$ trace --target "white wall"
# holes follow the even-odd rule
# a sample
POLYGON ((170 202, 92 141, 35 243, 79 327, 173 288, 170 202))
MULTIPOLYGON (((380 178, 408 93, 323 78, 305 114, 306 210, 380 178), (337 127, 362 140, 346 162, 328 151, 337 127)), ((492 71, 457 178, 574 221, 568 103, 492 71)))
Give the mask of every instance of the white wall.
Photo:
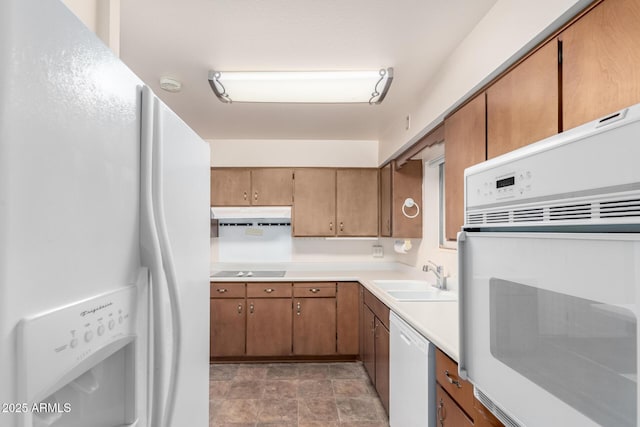
MULTIPOLYGON (((320 263, 371 262, 394 262, 396 258, 392 247, 393 241, 389 239, 359 240, 336 240, 321 238, 291 238, 290 246, 291 248, 290 258, 286 260, 279 260, 290 262, 320 263), (372 245, 383 245, 384 255, 381 259, 372 257, 372 245)), ((223 261, 220 256, 220 242, 218 238, 211 238, 211 263, 215 263, 223 261)), ((237 262, 241 263, 247 260, 239 258, 235 260, 223 259, 227 262, 237 262)), ((251 259, 257 263, 255 257, 251 259)), ((265 258, 264 262, 270 261, 265 258)))
POLYGON ((98 35, 102 40, 115 54, 119 56, 120 40, 120 0, 62 0, 65 5, 92 31, 98 35))
MULTIPOLYGON (((394 156, 417 140, 441 122, 445 115, 467 97, 492 79, 567 21, 579 11, 589 4, 592 0, 498 0, 495 5, 455 50, 451 54, 435 76, 427 82, 423 91, 416 91, 419 95, 413 105, 408 105, 406 110, 398 111, 398 116, 380 138, 379 145, 379 159, 381 163, 394 156), (405 130, 405 117, 410 113, 412 125, 410 130, 405 130)), ((438 41, 426 40, 424 44, 438 41)))
POLYGON ((226 167, 238 166, 255 167, 261 166, 268 167, 284 166, 307 167, 378 167, 378 141, 365 140, 209 140, 211 151, 211 166, 226 167))

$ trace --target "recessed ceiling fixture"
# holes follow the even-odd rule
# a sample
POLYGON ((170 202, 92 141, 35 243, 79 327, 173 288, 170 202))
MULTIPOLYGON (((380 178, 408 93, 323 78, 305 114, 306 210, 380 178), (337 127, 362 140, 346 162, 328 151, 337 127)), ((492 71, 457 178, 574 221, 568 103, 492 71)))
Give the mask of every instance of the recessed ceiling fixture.
POLYGON ((272 103, 361 103, 378 104, 382 102, 386 95, 393 79, 393 67, 379 70, 351 71, 315 71, 261 72, 226 72, 213 70, 209 72, 209 82, 212 89, 220 101, 227 103, 235 102, 272 103))
POLYGON ((174 78, 165 76, 164 76, 160 78, 160 88, 166 91, 175 93, 180 91, 182 86, 182 83, 178 80, 174 78))

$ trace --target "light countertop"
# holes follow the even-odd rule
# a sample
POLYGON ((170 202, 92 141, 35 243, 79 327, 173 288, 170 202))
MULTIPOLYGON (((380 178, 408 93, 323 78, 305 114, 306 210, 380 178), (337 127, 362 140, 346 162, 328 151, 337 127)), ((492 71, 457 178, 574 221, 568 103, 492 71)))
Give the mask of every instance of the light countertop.
POLYGON ((436 301, 400 302, 391 297, 374 283, 374 280, 387 280, 391 279, 408 280, 429 280, 432 276, 417 269, 402 264, 392 263, 349 263, 337 264, 294 263, 283 265, 277 265, 246 266, 222 264, 213 266, 212 272, 222 270, 286 270, 285 277, 212 277, 210 281, 219 282, 284 282, 323 281, 355 281, 359 282, 384 303, 395 313, 418 331, 422 335, 452 358, 458 362, 459 348, 459 334, 458 301, 436 301))

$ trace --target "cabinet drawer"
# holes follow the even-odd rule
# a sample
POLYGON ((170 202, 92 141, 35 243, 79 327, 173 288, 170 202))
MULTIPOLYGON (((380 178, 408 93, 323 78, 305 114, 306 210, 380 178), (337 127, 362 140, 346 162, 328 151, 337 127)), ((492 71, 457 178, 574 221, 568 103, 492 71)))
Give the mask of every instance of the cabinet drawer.
POLYGON ((252 298, 284 298, 292 296, 292 283, 258 282, 247 284, 247 297, 252 298))
POLYGON ((300 298, 301 297, 336 297, 336 283, 334 282, 329 283, 325 282, 305 282, 303 283, 294 283, 293 287, 294 297, 300 298))
POLYGON ((436 380, 462 408, 468 414, 474 414, 474 409, 473 386, 468 382, 462 379, 458 375, 458 366, 456 362, 451 359, 444 353, 438 349, 436 351, 436 380))
POLYGON ((436 385, 436 425, 443 427, 473 427, 474 423, 439 385, 436 385))
POLYGON ((245 283, 227 282, 229 283, 210 283, 210 298, 245 298, 245 283))
POLYGON ((388 329, 390 328, 389 323, 389 308, 369 291, 365 287, 364 292, 364 302, 372 311, 375 315, 382 323, 388 329))

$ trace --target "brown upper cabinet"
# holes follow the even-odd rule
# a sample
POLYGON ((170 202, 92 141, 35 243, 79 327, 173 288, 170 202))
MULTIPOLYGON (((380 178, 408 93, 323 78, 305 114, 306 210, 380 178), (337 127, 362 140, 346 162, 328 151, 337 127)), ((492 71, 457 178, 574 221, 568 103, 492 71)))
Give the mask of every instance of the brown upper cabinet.
POLYGON ((293 194, 293 170, 285 168, 211 168, 211 206, 287 206, 292 204, 293 194))
POLYGON ((335 236, 336 212, 336 175, 334 169, 311 168, 295 169, 294 190, 295 202, 292 214, 293 220, 293 236, 335 236))
POLYGON ((391 237, 410 238, 422 238, 422 226, 423 210, 422 189, 423 173, 422 160, 408 160, 400 169, 392 165, 391 180, 391 237), (407 198, 411 198, 417 203, 418 207, 405 208, 406 216, 403 212, 403 206, 407 198), (413 218, 407 217, 418 214, 413 218))
POLYGON ((392 191, 391 187, 392 163, 389 163, 381 168, 379 172, 380 176, 379 180, 380 184, 380 212, 379 216, 380 224, 380 235, 383 237, 392 237, 392 231, 391 226, 392 206, 391 195, 392 191))
POLYGON ((559 132, 558 42, 554 38, 524 60, 500 79, 487 90, 487 158, 490 159, 555 134, 559 132))
MULTIPOLYGON (((408 160, 401 169, 395 169, 393 162, 380 169, 380 235, 384 237, 422 238, 422 188, 423 172, 421 160, 408 160), (416 218, 409 218, 402 214, 402 207, 406 198, 412 198, 421 208, 416 218)), ((407 212, 410 216, 417 212, 416 208, 407 208, 407 212)))
POLYGON ((294 236, 378 236, 378 184, 377 169, 341 169, 303 168, 295 170, 294 188, 293 231, 294 236))
POLYGON ((640 28, 640 3, 636 0, 606 0, 587 13, 560 34, 562 49, 563 128, 566 130, 616 111, 633 104, 640 102, 640 28))
POLYGON ((337 193, 336 214, 337 227, 336 236, 378 236, 378 174, 377 169, 337 169, 336 174, 337 193))
POLYGON ((456 240, 457 234, 464 222, 464 169, 470 166, 486 160, 486 114, 485 93, 481 93, 453 114, 445 119, 444 123, 445 129, 445 232, 447 240, 456 240))

